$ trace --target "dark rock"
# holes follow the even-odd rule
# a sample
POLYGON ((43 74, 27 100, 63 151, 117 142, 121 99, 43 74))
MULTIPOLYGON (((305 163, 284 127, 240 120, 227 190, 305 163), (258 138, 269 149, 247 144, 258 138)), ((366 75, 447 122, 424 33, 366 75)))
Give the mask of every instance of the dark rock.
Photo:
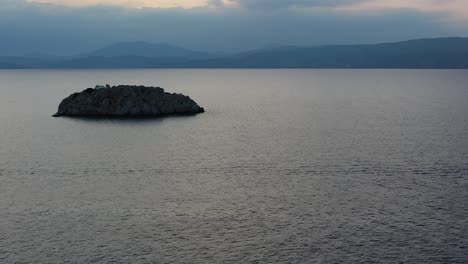
POLYGON ((74 116, 78 117, 91 116, 122 117, 154 117, 166 115, 178 115, 203 113, 204 109, 201 107, 189 97, 181 94, 166 93, 163 88, 157 87, 133 86, 122 85, 120 86, 96 86, 95 89, 89 88, 79 93, 75 93, 66 98, 61 102, 57 113, 53 115, 54 117, 67 116, 74 116))

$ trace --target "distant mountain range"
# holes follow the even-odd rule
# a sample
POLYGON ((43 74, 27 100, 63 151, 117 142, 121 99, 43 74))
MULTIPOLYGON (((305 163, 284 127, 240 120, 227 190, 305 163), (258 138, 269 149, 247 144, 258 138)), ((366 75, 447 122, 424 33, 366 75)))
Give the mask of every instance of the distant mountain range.
POLYGON ((158 44, 154 44, 145 42, 126 42, 122 43, 119 43, 102 48, 87 54, 87 56, 92 57, 127 57, 134 56, 138 57, 157 58, 164 58, 166 57, 190 59, 203 59, 213 57, 213 55, 208 53, 199 52, 163 43, 158 44))
POLYGON ((64 69, 135 68, 403 68, 426 69, 434 68, 439 69, 468 69, 468 38, 453 38, 422 39, 391 43, 356 45, 302 46, 281 46, 277 45, 247 52, 229 55, 199 52, 167 44, 154 44, 143 42, 128 42, 115 44, 89 53, 67 58, 42 56, 38 57, 30 56, 17 57, 9 56, 0 56, 0 68, 7 69, 16 69, 21 68, 32 69, 37 68, 41 69, 52 68, 64 69))

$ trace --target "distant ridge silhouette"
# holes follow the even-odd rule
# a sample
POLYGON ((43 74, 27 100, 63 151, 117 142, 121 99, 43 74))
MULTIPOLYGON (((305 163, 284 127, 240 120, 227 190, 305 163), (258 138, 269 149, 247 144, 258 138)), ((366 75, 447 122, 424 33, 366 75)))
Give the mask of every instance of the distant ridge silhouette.
POLYGON ((197 59, 211 57, 211 55, 207 53, 199 52, 164 43, 160 43, 156 44, 139 41, 135 42, 124 42, 115 44, 99 49, 88 54, 88 56, 95 57, 123 57, 127 56, 150 57, 177 57, 189 59, 197 59))
POLYGON ((86 54, 72 58, 42 58, 38 59, 25 57, 0 57, 0 68, 78 68, 82 69, 117 68, 359 68, 370 68, 449 69, 468 69, 468 38, 453 37, 449 38, 419 39, 400 42, 375 44, 309 46, 274 46, 231 55, 223 55, 200 52, 167 44, 154 44, 143 42, 127 42, 114 44, 86 54))

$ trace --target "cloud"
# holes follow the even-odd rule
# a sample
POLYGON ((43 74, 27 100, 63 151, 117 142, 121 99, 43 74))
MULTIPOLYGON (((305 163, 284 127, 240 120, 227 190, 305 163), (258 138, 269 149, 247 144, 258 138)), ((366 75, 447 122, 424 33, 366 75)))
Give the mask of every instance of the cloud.
POLYGON ((182 8, 186 9, 197 8, 214 8, 218 9, 227 8, 240 8, 250 10, 255 10, 268 11, 282 9, 315 9, 319 8, 324 9, 334 9, 365 13, 381 11, 392 11, 400 9, 406 9, 426 13, 444 13, 450 20, 451 18, 468 20, 468 0, 0 0, 0 3, 9 3, 10 6, 15 2, 37 4, 50 4, 75 7, 108 6, 117 6, 129 8, 182 8))
POLYGON ((249 8, 272 9, 282 8, 299 7, 331 7, 344 6, 356 3, 368 1, 366 0, 281 0, 277 1, 267 0, 227 0, 238 5, 239 6, 249 8))
POLYGON ((454 18, 461 19, 468 19, 468 0, 373 0, 371 1, 361 1, 342 7, 343 9, 360 12, 379 11, 394 11, 400 9, 408 9, 426 13, 445 13, 454 18))
POLYGON ((132 8, 173 8, 177 7, 186 8, 191 8, 205 6, 207 5, 207 0, 28 0, 28 2, 35 3, 43 3, 61 5, 77 7, 83 7, 101 5, 120 6, 132 8))
POLYGON ((78 54, 110 44, 123 41, 135 41, 164 42, 205 51, 238 51, 256 48, 270 44, 314 45, 356 43, 370 43, 401 40, 424 37, 455 36, 468 35, 468 28, 465 23, 447 20, 447 15, 442 12, 423 11, 418 9, 387 9, 383 11, 379 8, 360 5, 355 1, 297 1, 287 0, 255 1, 239 0, 235 3, 231 1, 211 0, 206 2, 207 6, 192 8, 131 8, 119 5, 97 5, 74 7, 17 0, 0 0, 0 34, 2 38, 0 45, 0 55, 22 54, 32 52, 41 52, 64 55, 78 54), (270 2, 282 2, 263 7, 270 2))
POLYGON ((121 6, 133 8, 167 8, 180 7, 187 8, 213 6, 220 7, 233 6, 249 8, 263 8, 267 9, 295 7, 301 7, 322 6, 329 7, 347 5, 368 0, 27 0, 28 2, 35 3, 44 3, 80 7, 102 5, 108 5, 121 6))

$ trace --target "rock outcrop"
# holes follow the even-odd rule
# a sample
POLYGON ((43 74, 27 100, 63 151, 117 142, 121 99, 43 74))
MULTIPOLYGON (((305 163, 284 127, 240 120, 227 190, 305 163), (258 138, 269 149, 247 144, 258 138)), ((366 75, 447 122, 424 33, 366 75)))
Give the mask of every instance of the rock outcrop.
POLYGON ((81 92, 72 94, 61 102, 57 113, 53 115, 54 117, 67 116, 78 117, 93 116, 97 117, 101 116, 110 117, 153 117, 169 115, 178 115, 203 113, 205 110, 189 97, 181 94, 169 93, 165 92, 163 88, 157 87, 133 86, 122 85, 120 86, 96 86, 96 88, 89 88, 81 92))

